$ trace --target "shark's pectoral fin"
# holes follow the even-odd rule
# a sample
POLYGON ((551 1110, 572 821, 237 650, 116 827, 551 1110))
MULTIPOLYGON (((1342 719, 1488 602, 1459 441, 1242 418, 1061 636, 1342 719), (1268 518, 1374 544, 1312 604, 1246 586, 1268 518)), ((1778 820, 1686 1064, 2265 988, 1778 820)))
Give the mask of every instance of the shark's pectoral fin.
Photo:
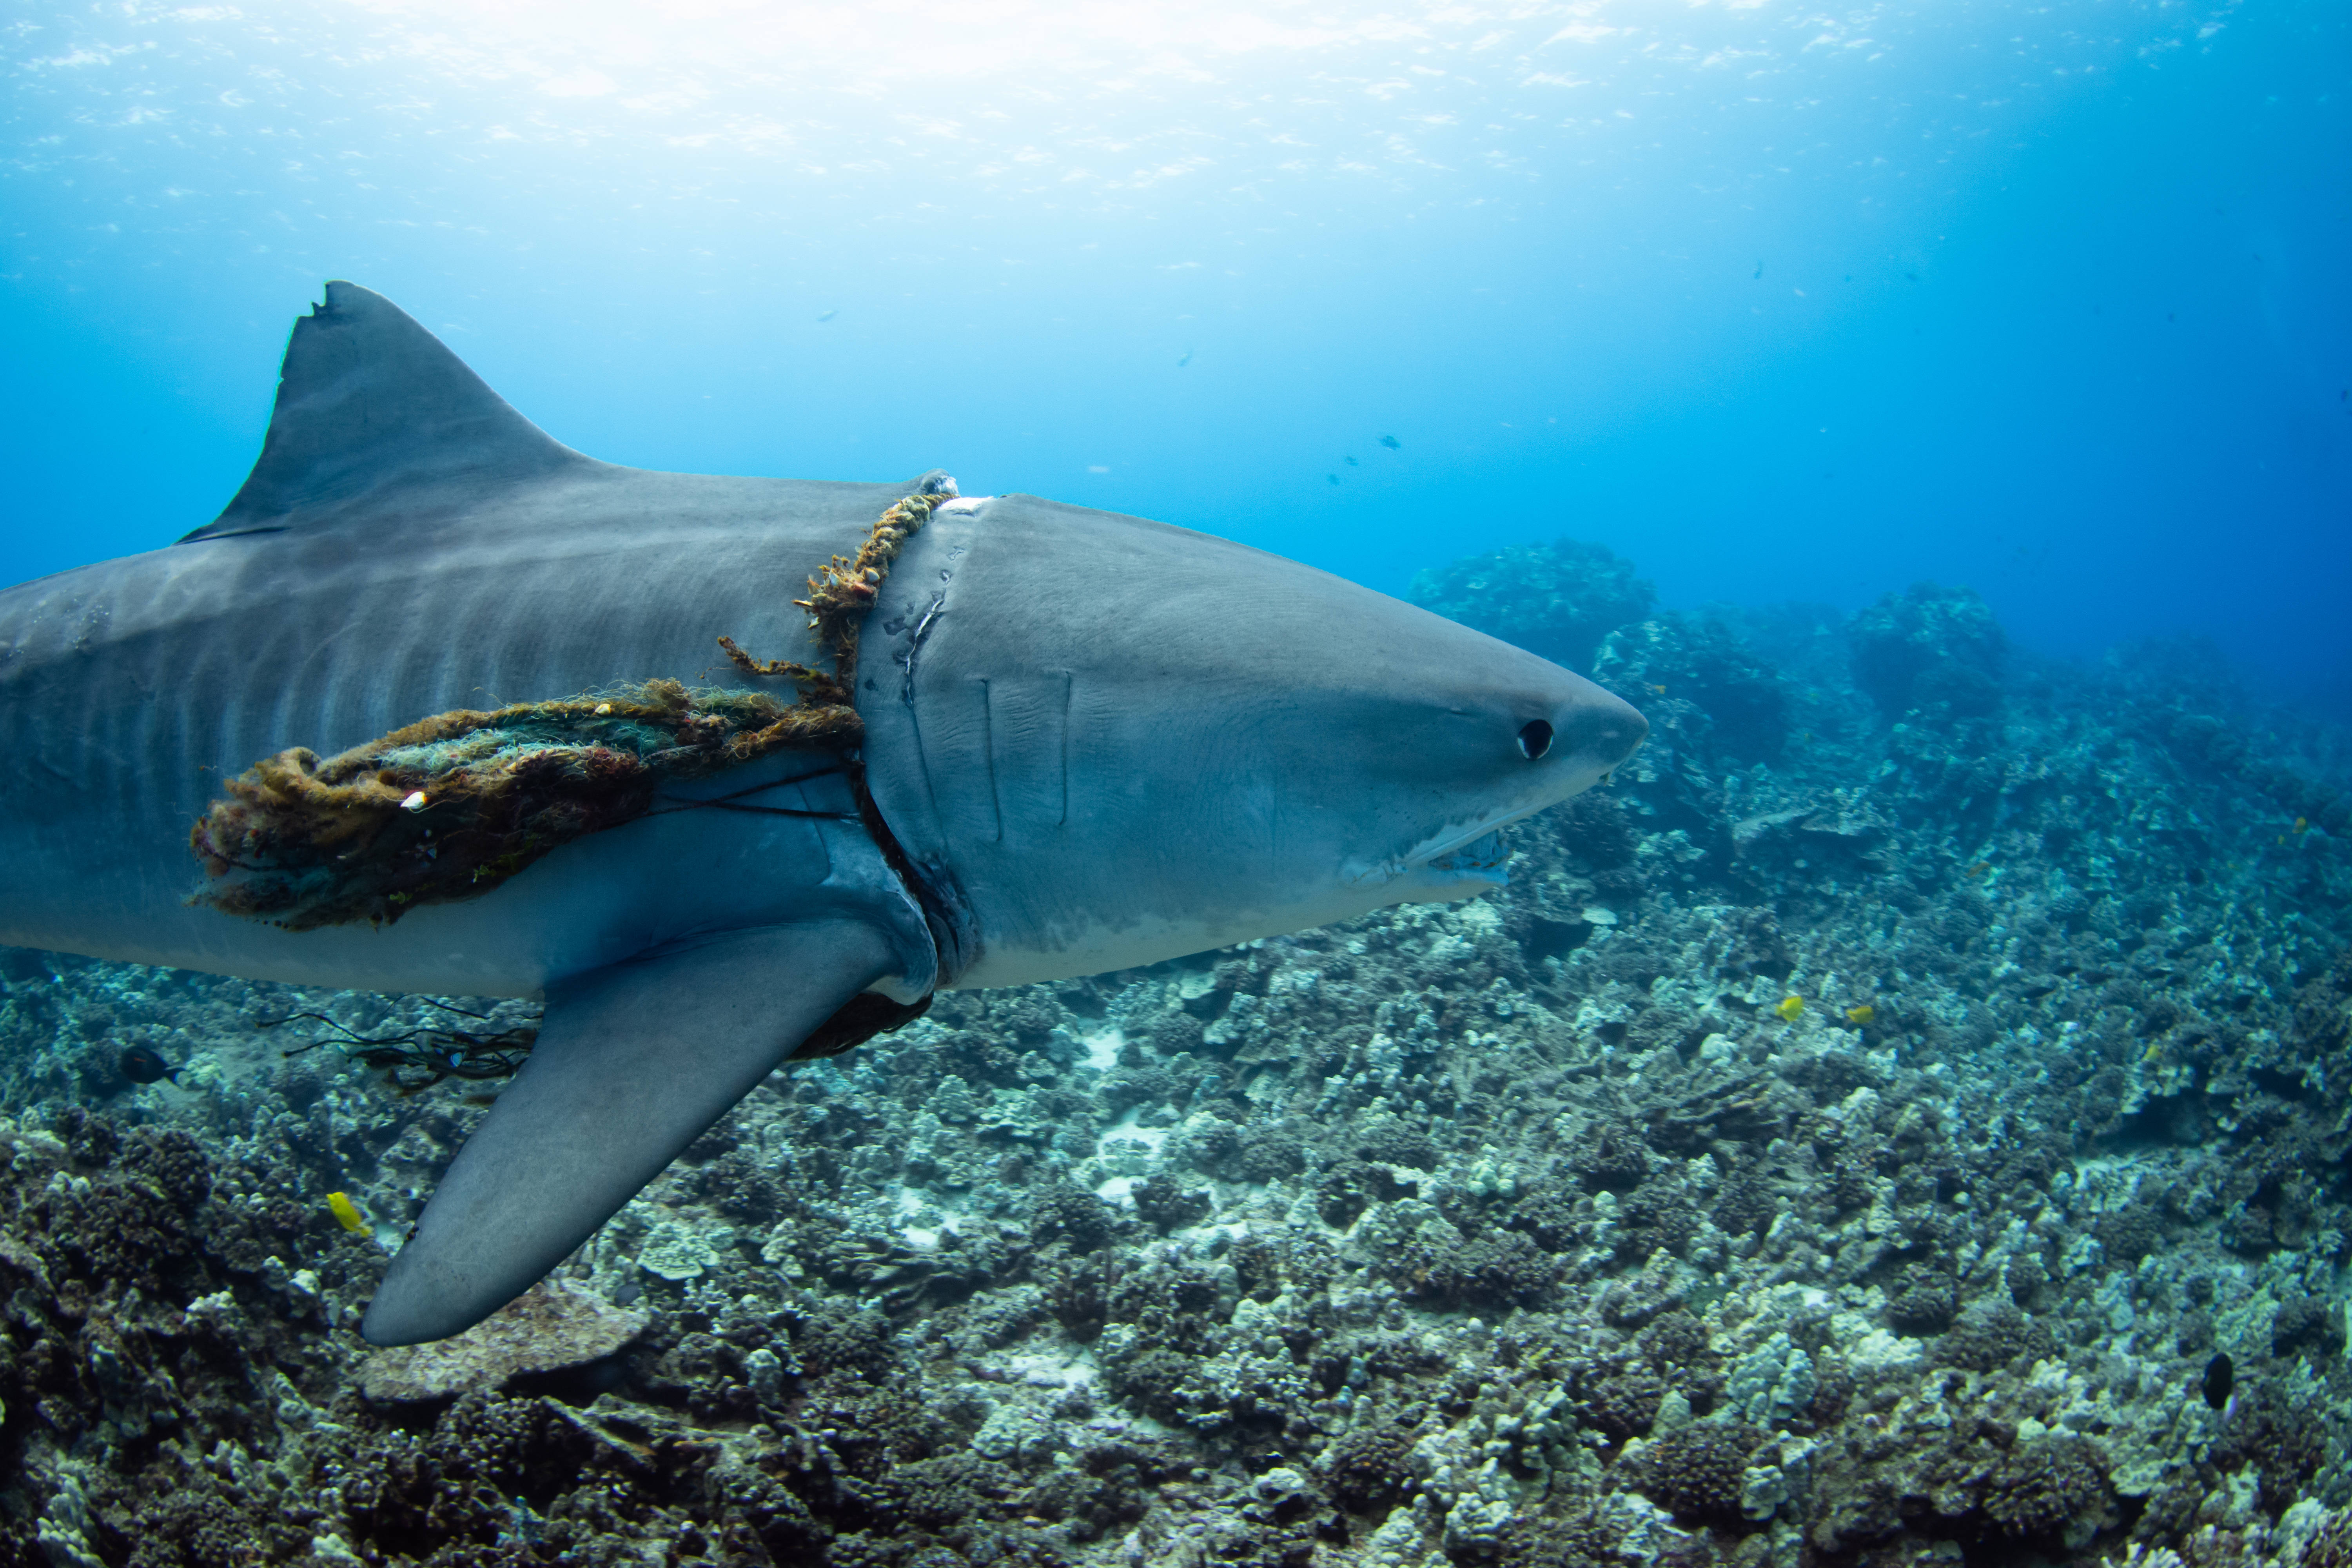
POLYGON ((550 989, 544 1023, 530 1060, 456 1157, 366 1313, 362 1334, 376 1344, 418 1343, 459 1332, 521 1293, 582 1243, 697 1137, 871 984, 902 966, 887 935, 874 925, 841 921, 732 931, 693 946, 598 971, 550 989))

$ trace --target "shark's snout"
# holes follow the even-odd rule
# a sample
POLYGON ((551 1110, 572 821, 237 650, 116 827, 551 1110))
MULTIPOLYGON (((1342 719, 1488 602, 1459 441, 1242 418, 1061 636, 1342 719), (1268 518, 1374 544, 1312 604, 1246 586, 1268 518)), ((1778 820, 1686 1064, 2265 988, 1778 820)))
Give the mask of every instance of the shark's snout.
POLYGON ((1571 759, 1604 776, 1632 755, 1643 744, 1650 726, 1642 714, 1623 700, 1596 687, 1560 709, 1552 721, 1551 752, 1564 760, 1571 759))
POLYGON ((1455 816, 1388 866, 1441 878, 1449 896, 1459 896, 1470 882, 1496 883, 1506 855, 1496 830, 1601 783, 1642 744, 1648 731, 1647 720, 1623 700, 1580 676, 1554 668, 1541 689, 1523 692, 1489 711, 1511 725, 1511 760, 1507 763, 1493 750, 1495 731, 1481 727, 1478 756, 1485 760, 1477 773, 1454 779, 1444 796, 1455 816))

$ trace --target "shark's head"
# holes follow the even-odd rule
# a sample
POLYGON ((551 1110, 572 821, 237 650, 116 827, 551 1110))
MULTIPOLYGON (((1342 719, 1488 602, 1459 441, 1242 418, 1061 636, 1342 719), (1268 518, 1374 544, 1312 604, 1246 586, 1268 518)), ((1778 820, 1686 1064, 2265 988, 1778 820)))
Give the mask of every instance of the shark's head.
POLYGON ((1634 710, 1587 680, 1525 651, 1315 569, 1227 542, 1142 520, 1006 496, 944 508, 897 567, 866 629, 857 697, 868 724, 868 775, 881 815, 976 936, 977 957, 959 984, 1001 984, 1118 968, 1328 921, 1392 903, 1462 898, 1502 880, 1498 828, 1601 782, 1641 743, 1648 726, 1634 710))

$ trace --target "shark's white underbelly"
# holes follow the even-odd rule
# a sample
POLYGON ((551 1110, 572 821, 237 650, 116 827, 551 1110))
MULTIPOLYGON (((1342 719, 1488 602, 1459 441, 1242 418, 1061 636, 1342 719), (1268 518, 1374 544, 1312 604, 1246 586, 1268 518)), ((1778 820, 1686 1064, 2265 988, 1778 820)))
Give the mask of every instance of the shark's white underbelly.
POLYGON ((1300 899, 1255 910, 1237 910, 1216 922, 1168 920, 1145 914, 1116 925, 1097 921, 1056 921, 1043 942, 989 942, 979 960, 953 981, 957 990, 1030 984, 1140 967, 1170 959, 1334 923, 1397 903, 1453 901, 1475 896, 1502 884, 1500 870, 1473 867, 1439 868, 1398 867, 1358 878, 1300 885, 1300 899))

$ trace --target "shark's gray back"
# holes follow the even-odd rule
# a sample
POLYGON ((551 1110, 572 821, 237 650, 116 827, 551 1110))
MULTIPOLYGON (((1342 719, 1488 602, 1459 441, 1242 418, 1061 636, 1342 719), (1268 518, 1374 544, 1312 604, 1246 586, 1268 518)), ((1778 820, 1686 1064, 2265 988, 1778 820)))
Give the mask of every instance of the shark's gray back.
MULTIPOLYGON (((289 746, 331 754, 436 712, 562 697, 661 676, 720 686, 740 681, 714 640, 726 633, 763 657, 813 657, 802 611, 808 574, 836 552, 851 552, 881 511, 909 487, 681 475, 623 468, 571 453, 528 424, 420 328, 373 295, 338 284, 321 311, 298 326, 268 447, 253 477, 218 521, 173 546, 0 591, 0 750, 10 759, 0 826, 0 942, 53 947, 217 968, 225 946, 285 945, 294 963, 349 963, 351 939, 331 932, 288 934, 184 904, 204 876, 186 845, 189 827, 228 776, 289 746)), ((408 945, 488 940, 457 923, 410 918, 408 945)))

